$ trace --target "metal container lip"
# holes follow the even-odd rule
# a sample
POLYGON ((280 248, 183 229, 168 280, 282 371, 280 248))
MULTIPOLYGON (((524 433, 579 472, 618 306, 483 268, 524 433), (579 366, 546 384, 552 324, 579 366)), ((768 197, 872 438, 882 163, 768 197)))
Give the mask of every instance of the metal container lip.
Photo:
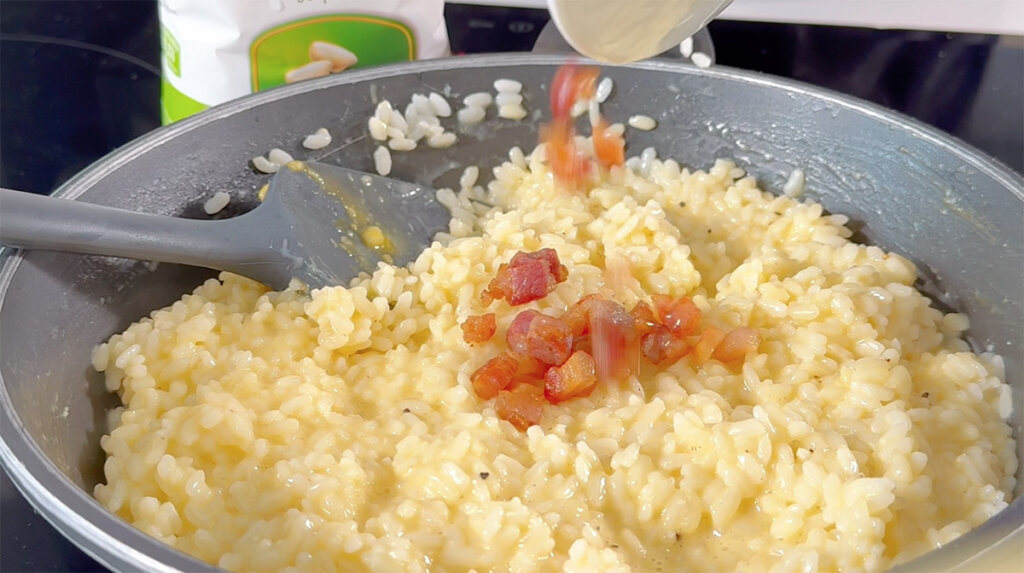
MULTIPOLYGON (((13 406, 0 373, 0 461, 19 490, 50 523, 90 556, 113 570, 182 571, 214 571, 218 569, 181 552, 141 532, 100 505, 93 497, 66 478, 48 459, 26 432, 13 406)), ((276 88, 230 101, 168 126, 161 127, 104 156, 60 186, 52 195, 74 200, 110 172, 121 167, 150 148, 180 136, 196 128, 268 103, 300 94, 401 75, 472 68, 507 68, 529 66, 554 66, 571 59, 561 55, 515 54, 493 54, 393 64, 276 88)), ((892 110, 826 89, 783 78, 720 66, 704 69, 678 62, 653 60, 620 67, 631 69, 710 77, 741 84, 747 83, 812 97, 904 131, 950 153, 992 178, 1024 203, 1024 178, 997 160, 954 137, 892 110)), ((910 563, 895 567, 894 571, 949 569, 961 566, 999 541, 1024 533, 1024 497, 1017 497, 1004 511, 949 544, 924 554, 910 563), (1014 527, 1007 531, 1004 521, 1014 527)), ((15 272, 24 260, 20 250, 0 248, 0 310, 4 303, 15 272)))

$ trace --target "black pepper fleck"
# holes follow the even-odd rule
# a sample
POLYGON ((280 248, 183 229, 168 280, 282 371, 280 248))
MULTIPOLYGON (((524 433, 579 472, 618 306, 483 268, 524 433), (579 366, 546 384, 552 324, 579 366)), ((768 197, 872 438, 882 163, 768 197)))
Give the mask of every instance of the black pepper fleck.
POLYGON ((618 549, 619 547, 619 545, 613 544, 614 545, 610 545, 610 548, 614 549, 618 549))
POLYGON ((680 207, 685 207, 686 205, 687 204, 683 201, 680 201, 679 204, 680 207))
POLYGON ((489 477, 490 473, 488 472, 480 472, 479 475, 481 479, 485 480, 489 477))
POLYGON ((922 399, 923 398, 927 398, 931 395, 930 394, 929 392, 925 392, 921 394, 922 399))
POLYGON ((410 413, 411 410, 409 408, 405 408, 401 411, 403 411, 403 413, 410 413))
POLYGON ((675 540, 677 541, 681 540, 681 536, 677 531, 675 534, 675 540))

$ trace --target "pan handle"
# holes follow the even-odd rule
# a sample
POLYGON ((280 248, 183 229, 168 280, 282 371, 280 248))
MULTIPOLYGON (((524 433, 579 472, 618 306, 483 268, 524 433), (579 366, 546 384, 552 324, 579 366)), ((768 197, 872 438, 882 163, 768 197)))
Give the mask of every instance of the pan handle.
POLYGON ((226 270, 239 258, 237 250, 240 245, 224 232, 225 226, 213 222, 154 215, 0 188, 0 245, 84 254, 112 256, 143 260, 184 264, 226 270))

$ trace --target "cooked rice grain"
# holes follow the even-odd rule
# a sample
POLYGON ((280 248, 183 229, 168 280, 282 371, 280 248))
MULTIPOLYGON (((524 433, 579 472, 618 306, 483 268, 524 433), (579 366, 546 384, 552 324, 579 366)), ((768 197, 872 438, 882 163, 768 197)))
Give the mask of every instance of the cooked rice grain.
POLYGON ((520 104, 506 104, 508 105, 503 105, 498 108, 498 116, 501 118, 519 121, 525 118, 528 114, 527 110, 520 104))
MULTIPOLYGON (((497 167, 483 206, 481 187, 437 194, 454 213, 450 230, 406 269, 385 265, 345 286, 308 291, 297 283, 281 293, 226 273, 98 346, 92 360, 125 405, 104 439, 106 481, 94 493, 105 506, 150 535, 227 569, 402 570, 623 571, 627 570, 881 570, 951 541, 1008 505, 1018 465, 1007 417, 1012 403, 998 358, 973 355, 958 337, 967 324, 959 315, 944 315, 913 287, 916 269, 903 257, 849 242, 845 218, 824 215, 820 205, 765 193, 731 163, 720 161, 707 171, 688 171, 651 153, 644 157, 646 175, 621 169, 588 194, 557 191, 538 152, 497 167), (762 334, 759 351, 734 370, 712 361, 696 369, 685 361, 545 410, 541 425, 519 433, 473 394, 468 375, 500 349, 514 312, 497 302, 498 336, 479 347, 463 344, 459 322, 483 311, 478 297, 500 265, 516 251, 553 247, 569 270, 569 278, 533 307, 553 314, 602 285, 604 255, 630 259, 636 280, 616 294, 627 307, 652 293, 692 296, 709 323, 725 329, 748 323, 762 334)), ((380 146, 375 155, 379 172, 388 150, 380 146)))
POLYGON ((209 215, 213 215, 223 210, 229 203, 231 198, 229 194, 222 191, 218 191, 205 202, 203 206, 204 212, 209 215))
POLYGON ((279 148, 272 148, 267 155, 267 160, 280 166, 284 166, 294 160, 293 156, 287 152, 279 148))
POLYGON ((493 96, 487 92, 478 92, 467 95, 463 100, 463 104, 468 107, 476 107, 485 108, 491 105, 493 101, 493 96))
POLYGON ((632 127, 644 131, 648 131, 652 130, 657 126, 657 122, 649 116, 643 115, 634 115, 629 117, 628 124, 632 127))
POLYGON ((493 87, 498 94, 507 93, 521 93, 523 85, 520 81, 506 78, 495 80, 493 87))
POLYGON ((472 105, 460 109, 457 113, 457 119, 460 124, 469 125, 473 125, 481 123, 485 118, 486 112, 484 107, 472 106, 472 105))
POLYGON ((305 137, 302 143, 303 147, 312 150, 318 150, 323 148, 330 144, 332 140, 332 137, 329 131, 325 128, 321 127, 313 133, 305 137))
POLYGON ((606 77, 599 82, 596 89, 594 98, 599 103, 604 103, 608 98, 613 90, 614 84, 612 79, 606 77))
POLYGON ((390 174, 392 167, 392 158, 390 152, 387 147, 382 146, 378 146, 373 153, 373 157, 375 169, 379 175, 386 176, 390 174))
POLYGON ((711 57, 707 54, 699 51, 693 53, 690 57, 692 62, 699 68, 708 68, 712 65, 713 61, 711 57))

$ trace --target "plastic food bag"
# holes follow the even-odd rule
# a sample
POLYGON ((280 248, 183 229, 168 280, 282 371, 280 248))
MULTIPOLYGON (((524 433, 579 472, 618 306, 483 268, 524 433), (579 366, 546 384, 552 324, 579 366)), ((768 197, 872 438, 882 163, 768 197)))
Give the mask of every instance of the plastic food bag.
POLYGON ((161 120, 167 124, 236 97, 286 84, 367 66, 445 56, 449 50, 443 14, 444 0, 208 0, 159 0, 162 57, 161 120))

